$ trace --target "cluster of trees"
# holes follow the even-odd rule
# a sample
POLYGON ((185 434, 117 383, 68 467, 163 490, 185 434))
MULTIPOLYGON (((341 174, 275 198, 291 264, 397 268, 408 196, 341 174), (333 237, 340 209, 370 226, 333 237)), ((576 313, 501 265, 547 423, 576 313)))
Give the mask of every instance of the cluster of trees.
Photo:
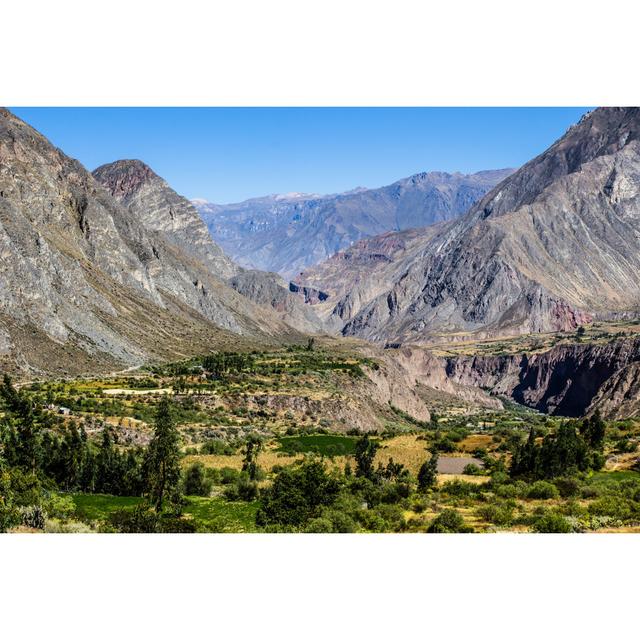
POLYGON ((232 373, 240 373, 246 371, 251 371, 255 365, 255 356, 252 354, 238 353, 222 353, 213 354, 202 357, 201 361, 203 369, 214 378, 224 378, 232 373))
MULTIPOLYGON (((280 469, 271 486, 261 491, 261 505, 256 518, 257 524, 270 530, 293 530, 315 532, 348 532, 360 530, 381 531, 403 530, 405 523, 402 505, 414 490, 408 470, 401 464, 389 458, 386 464, 379 462, 376 467, 375 460, 379 444, 366 434, 357 441, 354 453, 355 470, 348 463, 343 473, 328 470, 322 460, 311 458, 299 464, 280 469)), ((419 491, 426 492, 436 484, 437 454, 432 454, 424 464, 419 475, 418 484, 419 491)))
POLYGON ((528 438, 524 443, 517 445, 514 451, 510 469, 510 476, 537 479, 552 478, 572 474, 580 471, 599 470, 604 464, 603 452, 605 432, 605 423, 597 412, 591 417, 578 422, 573 420, 562 423, 555 433, 549 433, 539 443, 534 427, 530 430, 528 438))
POLYGON ((168 504, 172 508, 180 504, 180 439, 172 413, 171 403, 165 395, 156 410, 153 438, 146 450, 134 449, 123 451, 117 446, 110 428, 104 427, 99 445, 90 441, 84 429, 73 423, 57 431, 51 428, 46 413, 24 392, 14 387, 10 378, 5 375, 0 388, 0 397, 4 406, 4 415, 0 423, 0 497, 0 530, 6 529, 11 523, 16 524, 16 510, 9 503, 8 495, 23 506, 37 506, 54 490, 77 491, 118 495, 144 496, 158 515, 168 504))

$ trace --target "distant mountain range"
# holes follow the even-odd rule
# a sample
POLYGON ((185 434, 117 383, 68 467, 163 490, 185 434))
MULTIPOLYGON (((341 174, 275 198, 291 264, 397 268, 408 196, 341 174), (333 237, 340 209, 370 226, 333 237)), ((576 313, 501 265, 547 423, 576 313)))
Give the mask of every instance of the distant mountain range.
POLYGON ((358 188, 343 194, 323 196, 296 193, 261 197, 236 204, 218 205, 199 200, 192 201, 205 221, 213 238, 234 261, 248 268, 277 272, 286 278, 291 278, 310 266, 318 263, 362 238, 386 232, 421 227, 459 216, 503 179, 512 173, 512 168, 465 175, 439 172, 421 173, 377 189, 358 188))

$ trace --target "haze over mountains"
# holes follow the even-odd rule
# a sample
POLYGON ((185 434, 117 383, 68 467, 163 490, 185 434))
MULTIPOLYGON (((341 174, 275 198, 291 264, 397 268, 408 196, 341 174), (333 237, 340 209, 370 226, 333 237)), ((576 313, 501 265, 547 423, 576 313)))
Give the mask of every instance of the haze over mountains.
POLYGON ((198 200, 193 202, 205 221, 212 236, 235 261, 246 267, 277 272, 286 278, 291 278, 307 267, 320 262, 361 238, 386 232, 425 226, 463 214, 488 191, 513 171, 509 168, 466 175, 439 172, 421 173, 377 189, 358 188, 343 194, 323 196, 294 193, 253 199, 237 204, 217 205, 198 200))

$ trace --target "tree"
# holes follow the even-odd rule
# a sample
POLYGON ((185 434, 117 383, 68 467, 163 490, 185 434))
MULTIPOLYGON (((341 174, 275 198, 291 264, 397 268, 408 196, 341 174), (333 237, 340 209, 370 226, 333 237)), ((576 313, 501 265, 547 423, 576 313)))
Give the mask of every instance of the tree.
POLYGON ((210 495, 212 487, 212 481, 206 477, 205 469, 203 463, 194 463, 187 468, 184 474, 183 485, 185 495, 207 496, 210 495))
POLYGON ((328 474, 323 463, 317 460, 311 460, 300 466, 285 467, 277 475, 271 487, 262 493, 262 505, 257 514, 256 521, 258 525, 278 524, 299 527, 307 523, 310 519, 319 517, 322 506, 331 506, 335 501, 340 490, 340 482, 333 476, 328 474))
POLYGON ((166 394, 159 403, 155 417, 154 434, 146 452, 145 467, 146 491, 156 512, 161 512, 165 498, 175 503, 179 502, 180 461, 180 436, 173 419, 170 402, 166 394))
POLYGON ((438 454, 435 448, 431 453, 430 458, 421 465, 418 474, 418 490, 423 493, 435 486, 437 479, 437 472, 438 454))
POLYGON ((34 474, 38 465, 40 450, 39 430, 36 421, 36 410, 30 398, 23 392, 15 388, 9 375, 5 373, 0 390, 0 395, 4 401, 8 412, 12 418, 9 425, 11 443, 16 466, 21 466, 30 469, 34 474))
POLYGON ((258 467, 257 462, 258 456, 262 448, 262 440, 258 437, 253 435, 248 438, 245 446, 242 470, 248 473, 250 481, 256 481, 258 474, 258 467))
POLYGON ((599 410, 597 410, 590 418, 586 418, 582 423, 579 429, 580 433, 584 438, 589 446, 593 449, 601 451, 603 448, 606 429, 606 424, 602 418, 599 410))
POLYGON ((356 476, 364 477, 371 480, 374 478, 374 462, 377 450, 379 447, 378 443, 370 440, 367 433, 356 443, 355 451, 356 469, 356 476))

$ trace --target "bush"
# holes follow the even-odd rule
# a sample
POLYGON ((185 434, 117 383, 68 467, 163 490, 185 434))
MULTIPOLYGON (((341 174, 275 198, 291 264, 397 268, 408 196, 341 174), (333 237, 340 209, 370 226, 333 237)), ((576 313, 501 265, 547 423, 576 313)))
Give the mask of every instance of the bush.
POLYGON ((458 497, 466 497, 475 493, 479 493, 482 489, 479 485, 461 480, 455 479, 456 480, 446 482, 442 485, 441 490, 444 493, 458 497))
POLYGON ((533 483, 529 488, 526 496, 531 499, 538 499, 545 500, 557 498, 559 496, 559 492, 555 485, 554 485, 549 482, 540 480, 533 483))
POLYGON ((591 515, 603 517, 610 517, 622 521, 630 519, 633 513, 632 505, 624 498, 617 496, 603 496, 589 505, 588 510, 591 515))
POLYGON ((473 528, 465 524, 463 518, 456 510, 450 509, 446 509, 441 513, 432 521, 427 530, 428 533, 468 533, 473 532, 473 528))
POLYGON ((237 483, 239 479, 241 474, 238 470, 228 467, 223 467, 220 471, 220 480, 221 484, 233 484, 237 483))
POLYGON ((535 521, 532 528, 536 533, 569 533, 573 532, 573 527, 567 518, 559 514, 550 512, 545 514, 535 521))
POLYGON ((576 478, 570 477, 560 478, 556 479, 554 483, 558 490, 560 494, 563 498, 575 497, 580 494, 581 483, 576 478))
POLYGON ((463 474, 476 476, 481 475, 484 473, 483 469, 474 463, 470 463, 465 466, 463 470, 463 474))
POLYGON ((333 533, 333 524, 330 519, 324 518, 316 518, 311 520, 310 520, 305 529, 305 533, 333 533))
POLYGON ((30 505, 28 506, 24 506, 19 509, 22 525, 32 528, 44 530, 47 513, 40 505, 30 505))
POLYGON ((513 513, 513 507, 505 503, 500 504, 491 504, 480 507, 476 512, 479 517, 497 526, 508 526, 512 524, 514 518, 513 513))
POLYGON ((133 508, 124 509, 120 509, 111 514, 109 518, 110 524, 118 531, 122 533, 156 533, 158 526, 158 516, 149 506, 141 504, 133 508))
POLYGON ((200 496, 209 496, 212 488, 212 480, 207 477, 204 465, 200 462, 196 462, 188 467, 183 473, 183 491, 185 495, 200 496))

